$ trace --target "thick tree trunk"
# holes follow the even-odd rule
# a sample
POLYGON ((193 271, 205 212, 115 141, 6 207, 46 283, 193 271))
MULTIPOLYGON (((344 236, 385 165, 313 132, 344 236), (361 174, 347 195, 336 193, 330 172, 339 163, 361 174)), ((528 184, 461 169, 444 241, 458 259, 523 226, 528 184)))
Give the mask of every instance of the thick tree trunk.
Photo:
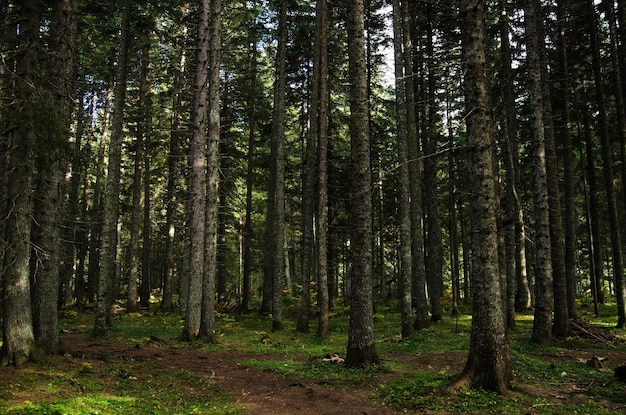
POLYGON ((510 387, 511 373, 509 351, 506 338, 500 293, 500 276, 498 253, 498 236, 496 218, 496 208, 499 204, 495 188, 496 184, 493 172, 493 149, 495 145, 495 136, 489 100, 489 84, 486 68, 485 35, 485 5, 483 1, 460 1, 460 9, 463 32, 463 51, 466 63, 465 80, 465 90, 467 117, 468 143, 471 149, 469 166, 470 182, 474 183, 470 207, 471 211, 472 281, 473 313, 469 355, 467 362, 457 386, 462 385, 504 393, 510 387))
POLYGON ((362 0, 356 0, 349 3, 347 20, 351 114, 350 121, 352 170, 351 177, 351 192, 350 205, 352 229, 351 247, 352 271, 352 290, 346 363, 347 367, 370 367, 379 360, 375 347, 373 329, 372 272, 372 210, 369 133, 368 118, 368 103, 365 50, 364 5, 362 0))
POLYGON ((39 0, 24 0, 17 13, 21 18, 19 32, 17 39, 18 48, 15 58, 15 82, 12 86, 15 94, 6 111, 6 118, 9 125, 8 141, 9 157, 7 169, 8 177, 6 194, 7 198, 5 223, 6 243, 0 295, 2 308, 3 338, 0 356, 10 364, 19 365, 31 356, 34 349, 33 316, 31 306, 30 279, 30 266, 31 247, 30 232, 31 228, 33 176, 34 168, 33 158, 36 141, 34 126, 36 107, 34 86, 37 66, 37 57, 36 48, 38 41, 41 7, 39 0))

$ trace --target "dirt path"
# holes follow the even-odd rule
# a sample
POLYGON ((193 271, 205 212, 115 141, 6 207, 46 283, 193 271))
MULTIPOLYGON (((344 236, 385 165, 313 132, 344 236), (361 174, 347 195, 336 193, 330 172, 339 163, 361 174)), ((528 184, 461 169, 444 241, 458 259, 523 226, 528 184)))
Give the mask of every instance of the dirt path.
POLYGON ((294 379, 282 378, 270 373, 248 368, 234 361, 251 357, 246 355, 233 355, 233 353, 221 351, 207 353, 201 350, 189 349, 180 350, 158 345, 148 345, 133 347, 116 344, 102 343, 82 337, 68 336, 63 339, 65 353, 76 359, 111 361, 115 359, 131 359, 142 361, 175 371, 188 371, 211 378, 223 392, 231 396, 246 407, 249 414, 277 415, 388 415, 401 413, 372 402, 369 397, 372 391, 373 385, 361 385, 357 388, 347 390, 331 389, 311 379, 294 379))

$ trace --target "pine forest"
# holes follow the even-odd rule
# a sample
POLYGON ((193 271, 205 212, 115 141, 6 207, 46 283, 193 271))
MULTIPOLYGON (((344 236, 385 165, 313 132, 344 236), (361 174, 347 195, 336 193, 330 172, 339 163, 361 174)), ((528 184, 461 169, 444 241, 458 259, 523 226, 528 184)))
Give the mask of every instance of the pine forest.
POLYGON ((345 310, 347 338, 337 356, 346 367, 370 369, 384 363, 375 331, 383 314, 401 342, 465 315, 471 320, 463 363, 448 387, 508 393, 516 377, 509 338, 525 315, 531 320, 525 340, 534 347, 548 347, 579 332, 583 316, 596 316, 610 308, 614 332, 626 336, 626 184, 626 2, 601 0, 350 0, 169 0, 0 0, 0 290, 3 366, 20 367, 38 356, 63 354, 61 317, 70 310, 88 315, 90 339, 107 338, 122 314, 142 313, 180 318, 178 340, 192 344, 218 344, 225 315, 260 315, 267 332, 313 333, 323 342, 331 337, 338 310, 345 310))

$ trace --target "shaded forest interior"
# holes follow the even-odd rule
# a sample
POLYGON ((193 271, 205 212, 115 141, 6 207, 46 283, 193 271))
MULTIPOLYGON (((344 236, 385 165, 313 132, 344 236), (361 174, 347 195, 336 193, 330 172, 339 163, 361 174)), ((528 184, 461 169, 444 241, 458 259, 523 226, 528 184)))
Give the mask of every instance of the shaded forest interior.
POLYGON ((18 365, 37 347, 55 355, 59 350, 58 310, 74 307, 94 310, 94 335, 103 336, 114 323, 111 310, 117 306, 133 312, 151 307, 183 315, 182 339, 214 341, 216 311, 257 311, 271 315, 271 329, 281 331, 285 319, 296 318, 298 331, 308 332, 313 324, 321 338, 330 336, 329 317, 335 304, 351 307, 346 365, 370 367, 379 361, 373 338, 375 305, 393 303, 401 313, 398 330, 404 338, 458 313, 461 304, 474 308, 473 338, 486 338, 493 350, 471 350, 464 372, 469 384, 502 392, 510 382, 505 331, 514 329, 516 313, 534 311, 532 341, 541 345, 571 335, 581 304, 597 307, 615 301, 618 329, 626 327, 623 253, 626 231, 626 84, 626 17, 624 1, 446 1, 214 0, 165 2, 0 0, 0 157, 0 247, 3 362, 18 365), (296 316, 283 314, 285 301, 301 305, 296 316), (486 384, 477 385, 476 371, 493 370, 486 384), (484 369, 484 358, 506 363, 484 369))

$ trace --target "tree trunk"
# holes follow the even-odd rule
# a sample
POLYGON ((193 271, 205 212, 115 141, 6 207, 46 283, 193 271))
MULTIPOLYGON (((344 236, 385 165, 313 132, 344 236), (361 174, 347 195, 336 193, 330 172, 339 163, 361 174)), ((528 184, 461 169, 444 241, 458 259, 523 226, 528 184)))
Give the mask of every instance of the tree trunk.
POLYGON ((411 250, 412 262, 412 301, 416 309, 416 317, 413 328, 422 329, 430 326, 426 288, 426 274, 424 250, 422 175, 423 170, 419 149, 420 145, 417 130, 413 59, 413 48, 411 24, 409 5, 407 1, 401 1, 404 51, 405 85, 407 120, 407 145, 409 164, 409 176, 411 236, 412 246, 411 250))
POLYGON ((577 263, 577 247, 576 230, 578 222, 576 210, 576 203, 574 165, 574 154, 572 145, 570 103, 571 99, 567 47, 567 23, 569 19, 565 4, 562 0, 557 3, 557 15, 560 28, 559 33, 559 57, 558 70, 560 82, 558 94, 561 106, 561 123, 557 130, 560 134, 562 144, 564 209, 565 265, 565 270, 567 289, 568 317, 575 318, 577 314, 576 309, 577 273, 576 269, 577 263))
POLYGON ((427 114, 424 138, 424 186, 425 192, 424 196, 427 220, 426 263, 426 269, 428 277, 428 289, 432 322, 439 322, 442 318, 441 298, 443 281, 442 234, 439 219, 439 211, 437 175, 439 169, 437 153, 436 108, 435 96, 436 88, 434 62, 434 56, 432 20, 432 3, 425 4, 427 17, 426 22, 426 47, 427 87, 426 98, 428 103, 426 106, 427 114))
MULTIPOLYGON (((152 250, 151 229, 151 168, 152 146, 152 102, 151 89, 145 90, 145 106, 142 111, 141 117, 141 121, 144 125, 143 177, 143 214, 142 237, 143 243, 141 252, 142 256, 141 279, 140 302, 141 307, 149 310, 152 285, 151 278, 151 254, 152 250)), ((149 45, 146 49, 145 58, 148 61, 146 71, 149 71, 149 45)))
POLYGON ((604 182, 609 220, 612 255, 613 271, 618 318, 617 327, 622 328, 626 327, 626 295, 624 281, 624 271, 621 234, 613 181, 613 173, 611 149, 607 123, 606 100, 603 83, 599 42, 597 34, 597 19, 594 2, 590 0, 588 4, 590 15, 590 25, 592 61, 598 110, 598 121, 603 169, 604 182))
POLYGON ((317 0, 316 9, 316 48, 315 53, 318 58, 314 76, 319 77, 318 90, 312 92, 318 95, 319 108, 312 112, 317 115, 318 129, 318 192, 319 196, 317 208, 317 271, 318 277, 317 282, 318 322, 317 335, 323 338, 330 336, 329 319, 328 259, 328 142, 329 138, 328 131, 328 65, 328 9, 327 0, 317 0))
POLYGON ((31 276, 32 280, 33 329, 37 346, 47 354, 56 354, 59 350, 59 335, 57 313, 60 288, 59 269, 61 253, 60 224, 59 207, 61 203, 60 187, 63 176, 60 160, 65 160, 60 147, 70 139, 70 120, 72 104, 73 47, 75 30, 72 17, 77 9, 71 0, 61 0, 56 3, 50 33, 50 79, 48 95, 53 109, 53 125, 48 136, 39 136, 38 149, 44 149, 48 151, 38 151, 35 158, 37 171, 32 235, 34 250, 33 260, 35 271, 31 276))
POLYGON ((372 272, 372 209, 370 165, 370 140, 368 123, 363 121, 368 119, 368 103, 364 27, 364 7, 363 0, 356 0, 349 3, 347 22, 350 90, 350 110, 351 158, 352 162, 350 207, 352 228, 351 248, 352 270, 351 279, 352 289, 346 363, 347 367, 370 367, 379 361, 375 348, 373 330, 372 272))
POLYGON ((130 10, 127 6, 123 8, 122 15, 122 20, 115 92, 115 102, 113 112, 111 137, 109 151, 109 161, 107 173, 107 184, 104 196, 103 206, 104 212, 103 218, 102 245, 100 260, 100 273, 99 277, 94 332, 94 336, 104 336, 107 332, 107 326, 111 324, 111 307, 116 284, 117 244, 118 235, 119 203, 121 172, 121 162, 123 135, 124 109, 126 94, 127 67, 130 37, 130 10))
POLYGON ((465 78, 466 120, 470 150, 469 172, 470 182, 474 183, 470 207, 471 211, 472 283, 473 308, 470 347, 468 359, 460 379, 455 386, 463 385, 502 393, 509 389, 511 377, 510 356, 505 332, 500 293, 500 276, 498 253, 498 236, 496 220, 496 208, 499 204, 495 188, 496 184, 493 172, 493 149, 495 145, 495 135, 489 100, 489 82, 487 77, 485 43, 485 5, 483 1, 464 1, 459 2, 463 32, 463 49, 466 65, 465 78))
POLYGON ((0 294, 2 310, 3 338, 0 357, 7 360, 8 364, 19 365, 31 356, 34 348, 33 318, 31 306, 30 279, 30 270, 31 242, 30 238, 32 207, 31 193, 33 188, 33 177, 34 167, 33 158, 36 139, 34 124, 36 113, 35 79, 38 62, 37 53, 41 7, 39 0, 24 0, 18 10, 17 17, 21 17, 15 58, 15 82, 12 86, 15 93, 6 111, 6 118, 10 127, 8 135, 9 160, 7 168, 8 178, 6 194, 7 198, 5 225, 6 246, 4 250, 4 262, 0 294))
POLYGON ((401 322, 401 334, 403 338, 410 337, 413 333, 411 270, 412 272, 411 239, 410 194, 409 187, 410 179, 407 135, 406 79, 404 73, 404 61, 402 15, 400 0, 393 0, 394 58, 396 97, 398 157, 399 169, 398 210, 398 222, 400 241, 399 267, 401 322))
POLYGON ((534 197, 535 219, 536 301, 532 337, 532 341, 540 344, 551 342, 552 336, 553 288, 550 237, 549 194, 546 167, 545 132, 543 119, 544 113, 542 88, 540 51, 536 19, 541 17, 537 16, 538 8, 535 0, 528 0, 525 5, 526 40, 530 82, 529 105, 532 110, 530 117, 532 144, 534 148, 534 197))
POLYGON ((207 108, 210 31, 210 0, 201 0, 199 10, 196 44, 196 65, 194 81, 191 148, 190 155, 191 175, 189 183, 190 202, 189 221, 188 231, 190 244, 189 255, 188 285, 183 289, 187 295, 183 340, 192 341, 199 336, 202 312, 203 280, 205 273, 205 242, 206 212, 207 200, 206 196, 207 186, 207 118, 208 112, 207 108))
POLYGON ((270 224, 273 230, 271 234, 274 256, 269 260, 273 261, 272 279, 273 283, 272 302, 272 327, 273 331, 282 330, 283 325, 282 316, 282 309, 284 262, 283 252, 285 233, 285 144, 286 78, 286 56, 288 35, 287 6, 287 0, 281 0, 279 4, 278 41, 276 60, 276 77, 274 87, 274 103, 272 125, 272 158, 274 162, 270 168, 274 168, 274 175, 270 174, 270 178, 274 180, 274 198, 268 202, 273 204, 274 215, 273 216, 274 222, 270 224))
POLYGON ((205 243, 203 286, 202 291, 202 312, 199 336, 208 342, 214 342, 215 316, 215 303, 218 249, 217 245, 218 235, 220 150, 219 151, 220 130, 220 56, 221 38, 220 34, 221 26, 221 0, 210 0, 209 47, 209 67, 208 80, 209 84, 208 97, 209 106, 208 111, 208 130, 206 194, 205 243))

